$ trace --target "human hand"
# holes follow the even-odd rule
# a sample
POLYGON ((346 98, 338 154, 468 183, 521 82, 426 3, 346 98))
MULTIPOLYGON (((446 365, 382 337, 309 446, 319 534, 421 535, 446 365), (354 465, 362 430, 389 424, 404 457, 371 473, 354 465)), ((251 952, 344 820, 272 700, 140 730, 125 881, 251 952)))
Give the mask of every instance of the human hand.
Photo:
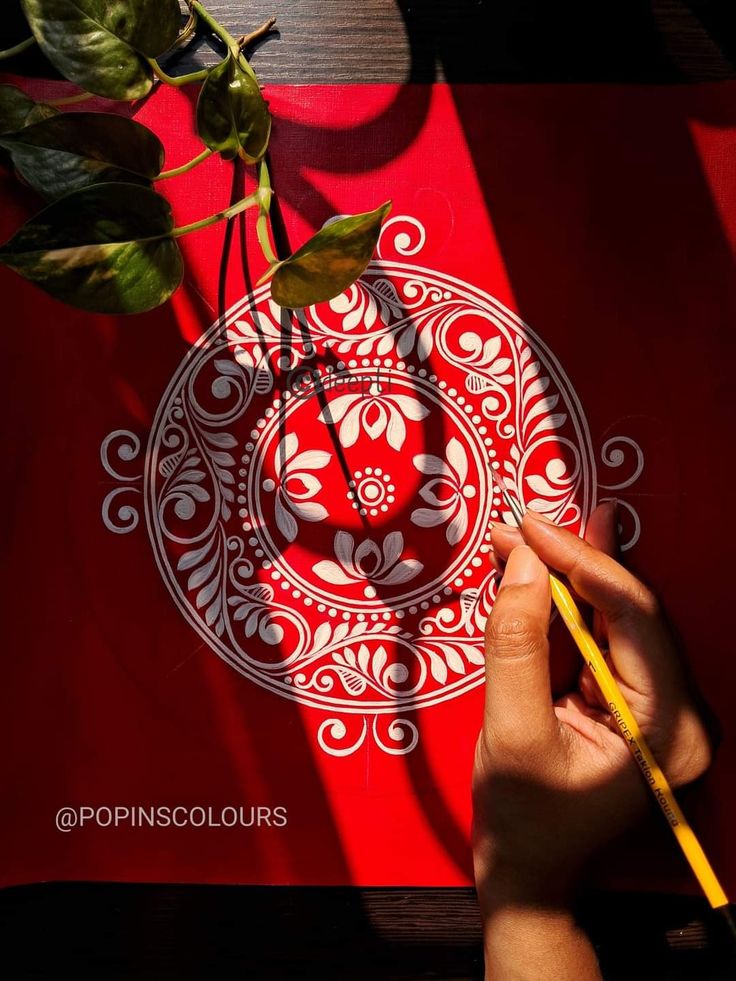
POLYGON ((610 504, 599 507, 589 522, 588 543, 532 513, 523 520, 524 543, 519 531, 499 524, 492 528, 492 543, 498 560, 507 564, 486 632, 486 700, 483 724, 476 746, 473 782, 473 848, 476 883, 482 912, 486 921, 505 907, 564 908, 588 860, 599 848, 632 825, 647 810, 649 792, 587 666, 581 671, 576 689, 553 702, 550 684, 548 630, 551 604, 547 566, 565 575, 578 596, 596 610, 594 627, 613 672, 659 763, 675 788, 696 779, 710 765, 710 741, 683 666, 654 595, 607 553, 615 548, 615 507, 610 504))

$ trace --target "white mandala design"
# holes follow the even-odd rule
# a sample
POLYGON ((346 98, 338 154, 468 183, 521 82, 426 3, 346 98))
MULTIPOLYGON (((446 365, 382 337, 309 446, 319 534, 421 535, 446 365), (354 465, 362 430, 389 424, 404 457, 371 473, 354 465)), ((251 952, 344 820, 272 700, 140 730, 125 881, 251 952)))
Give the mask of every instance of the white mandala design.
MULTIPOLYGON (((528 327, 493 297, 455 278, 404 261, 420 252, 426 236, 418 220, 404 216, 385 223, 378 254, 361 280, 334 301, 300 312, 294 321, 271 301, 267 285, 246 297, 217 322, 183 360, 160 402, 140 471, 141 438, 122 429, 108 435, 101 448, 102 466, 119 483, 103 502, 103 520, 110 530, 122 534, 138 527, 140 497, 157 566, 182 615, 220 656, 256 685, 329 714, 315 729, 318 745, 333 756, 350 755, 370 736, 385 753, 404 754, 416 747, 419 733, 410 713, 461 695, 483 683, 483 627, 495 597, 496 578, 489 560, 489 523, 504 515, 488 469, 494 466, 520 499, 574 530, 582 532, 597 496, 596 466, 588 427, 580 403, 556 358, 528 327)), ((608 487, 619 490, 633 483, 642 472, 643 454, 632 438, 608 438, 600 454, 604 467, 632 469, 608 487)), ((631 545, 639 535, 639 518, 629 503, 631 545)))

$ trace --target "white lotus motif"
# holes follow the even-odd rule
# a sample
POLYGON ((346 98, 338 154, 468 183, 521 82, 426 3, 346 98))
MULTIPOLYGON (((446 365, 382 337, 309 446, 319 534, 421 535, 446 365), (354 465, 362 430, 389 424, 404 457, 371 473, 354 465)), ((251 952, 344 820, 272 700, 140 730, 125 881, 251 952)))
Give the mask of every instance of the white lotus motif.
POLYGON ((429 410, 416 399, 407 395, 389 393, 379 381, 373 381, 367 393, 352 393, 339 396, 330 402, 321 412, 319 418, 326 423, 339 423, 339 438, 343 447, 349 447, 355 444, 361 432, 365 432, 373 440, 377 440, 385 434, 388 444, 397 451, 401 450, 406 438, 407 430, 405 420, 420 421, 428 415, 429 410))
MULTIPOLYGON (((423 569, 423 563, 413 558, 401 559, 404 548, 404 537, 400 531, 391 532, 384 538, 381 547, 371 539, 366 539, 356 546, 353 536, 346 531, 337 531, 334 541, 334 552, 337 561, 323 560, 312 566, 315 574, 332 585, 350 585, 367 580, 372 584, 391 586, 403 584, 416 577, 423 569)), ((376 597, 375 585, 367 585, 363 591, 368 598, 376 597)))
POLYGON ((269 479, 264 482, 264 491, 276 490, 274 510, 277 526, 286 539, 292 543, 296 538, 298 531, 297 519, 309 522, 319 522, 328 516, 327 508, 313 499, 322 489, 322 483, 312 471, 326 468, 331 458, 331 453, 319 450, 307 450, 297 454, 299 443, 296 433, 289 433, 280 442, 275 455, 278 483, 269 479))
POLYGON ((474 497, 477 491, 475 487, 466 483, 468 472, 468 461, 466 452, 461 442, 453 436, 447 444, 445 461, 431 454, 417 454, 412 460, 418 471, 434 477, 419 490, 420 497, 429 504, 431 508, 419 508, 412 511, 411 522, 421 527, 433 527, 448 522, 445 534, 449 545, 455 545, 463 538, 468 526, 468 509, 466 500, 474 497))

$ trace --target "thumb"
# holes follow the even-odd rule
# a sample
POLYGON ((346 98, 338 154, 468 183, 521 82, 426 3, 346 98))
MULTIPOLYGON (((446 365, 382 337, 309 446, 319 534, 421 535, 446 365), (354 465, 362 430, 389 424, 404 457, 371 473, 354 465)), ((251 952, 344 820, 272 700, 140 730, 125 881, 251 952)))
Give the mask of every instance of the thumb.
POLYGON ((486 627, 486 672, 485 725, 487 736, 500 740, 505 747, 523 749, 548 739, 559 730, 551 697, 548 633, 551 603, 548 571, 529 546, 515 547, 509 556, 496 600, 486 627))

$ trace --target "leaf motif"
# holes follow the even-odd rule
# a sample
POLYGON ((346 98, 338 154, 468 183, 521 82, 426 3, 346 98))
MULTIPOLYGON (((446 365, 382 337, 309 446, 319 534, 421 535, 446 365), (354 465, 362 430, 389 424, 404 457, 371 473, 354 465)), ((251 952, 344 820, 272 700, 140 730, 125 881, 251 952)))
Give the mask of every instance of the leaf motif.
POLYGON ((238 378, 243 378, 243 373, 242 369, 238 364, 231 360, 223 358, 215 359, 214 364, 217 371, 221 374, 238 378))
POLYGON ((211 627, 215 620, 219 616, 222 605, 222 597, 218 594, 215 598, 214 602, 207 608, 205 615, 205 621, 207 625, 211 627))
POLYGON ((181 491, 187 494, 199 502, 204 503, 210 500, 210 495, 204 488, 196 484, 185 483, 177 486, 177 491, 181 491))
POLYGON ((322 469, 328 465, 333 455, 327 451, 317 450, 306 450, 296 456, 292 462, 292 467, 294 470, 302 468, 313 470, 322 469))
POLYGON ((230 434, 222 432, 217 432, 213 433, 205 432, 205 438, 211 445, 226 449, 235 447, 238 444, 236 438, 230 434))
POLYGON ((262 611, 255 609, 250 615, 246 621, 244 629, 245 635, 248 639, 253 636, 258 628, 259 619, 261 618, 262 611))
POLYGON ((405 358, 411 351, 414 345, 416 338, 416 327, 410 323, 402 333, 396 345, 396 354, 398 358, 405 358))
POLYGON ((365 270, 375 250, 382 222, 392 205, 388 202, 374 211, 339 219, 324 227, 289 258, 275 266, 272 283, 272 297, 280 307, 301 308, 334 298, 355 282, 365 270))
POLYGON ((559 401, 559 395, 555 394, 544 398, 538 399, 534 405, 528 411, 524 419, 524 428, 527 429, 533 420, 538 416, 552 411, 557 405, 559 401))
POLYGON ((431 454, 418 454, 413 457, 414 465, 418 471, 428 475, 434 475, 439 474, 448 475, 450 471, 448 466, 443 460, 436 456, 431 454))
POLYGON ((185 571, 199 564, 200 561, 204 559, 212 545, 212 540, 209 540, 203 547, 184 553, 179 559, 177 566, 178 571, 185 571))
POLYGON ((423 563, 415 559, 405 559, 397 564, 388 575, 375 580, 386 585, 398 585, 409 581, 414 578, 421 572, 424 567, 423 563))
POLYGON ((431 320, 422 330, 418 338, 416 352, 420 361, 424 361, 428 359, 431 354, 434 347, 434 340, 432 331, 433 323, 431 320))
POLYGON ((388 424, 386 428, 386 436, 388 444, 396 451, 400 451, 406 439, 406 425, 400 411, 394 410, 390 410, 388 424))
POLYGON ((284 507, 278 494, 275 500, 275 516, 277 525, 282 534, 287 541, 292 542, 296 539, 298 532, 298 527, 295 519, 284 507))
POLYGON ((334 629, 332 641, 335 643, 344 639, 348 634, 350 630, 349 623, 343 622, 337 625, 334 629))
POLYGON ((302 503, 296 502, 292 502, 292 507, 295 513, 303 520, 309 522, 317 522, 325 520, 328 516, 328 511, 323 505, 317 502, 308 502, 302 503))
POLYGON ((413 421, 420 421, 426 417, 429 413, 429 409, 421 404, 418 400, 410 396, 402 395, 393 395, 390 399, 397 404, 405 417, 413 421))
POLYGON ((433 677, 441 684, 446 684, 448 673, 446 662, 435 652, 430 650, 428 652, 430 660, 430 670, 433 677))
POLYGON ((163 146, 155 134, 136 121, 111 113, 77 112, 60 114, 0 138, 0 145, 9 151, 15 168, 27 183, 49 201, 81 188, 105 182, 118 182, 148 185, 161 171, 164 158, 163 146))
POLYGON ((550 485, 548 481, 545 478, 538 474, 534 474, 526 477, 526 481, 535 493, 550 496, 558 495, 558 490, 550 485))
POLYGON ((228 53, 227 57, 211 71, 202 87, 197 104, 197 129, 200 137, 210 149, 221 153, 224 159, 229 160, 239 156, 248 163, 255 163, 263 157, 268 146, 271 127, 271 117, 257 81, 234 57, 232 53, 228 53))
POLYGON ((462 538, 467 528, 467 508, 461 507, 456 515, 450 522, 446 531, 446 539, 451 546, 456 545, 462 538))
POLYGON ((382 645, 377 647, 373 659, 372 668, 372 672, 375 677, 380 680, 380 675, 388 660, 388 656, 385 649, 382 645))
POLYGON ((435 527, 445 521, 447 516, 444 510, 418 508, 413 511, 411 515, 411 520, 415 525, 426 528, 435 527))
POLYGON ((476 665, 483 665, 485 662, 485 658, 483 649, 468 644, 464 644, 460 646, 465 656, 470 663, 476 665))
POLYGON ((404 537, 401 531, 396 530, 386 535, 382 544, 383 560, 384 567, 391 568, 400 557, 404 546, 404 537))
POLYGON ((126 101, 145 97, 152 87, 152 71, 145 59, 157 57, 171 47, 178 36, 181 16, 178 0, 89 0, 21 0, 22 7, 35 38, 46 57, 66 78, 88 91, 110 99, 126 101))
POLYGON ((331 400, 320 412, 318 418, 322 421, 328 423, 338 423, 348 411, 354 403, 360 399, 360 395, 354 394, 346 394, 331 400))
POLYGON ((234 466, 236 461, 231 454, 224 452, 218 452, 220 451, 211 453, 212 461, 220 467, 227 467, 234 466))
POLYGON ((195 601, 197 609, 200 609, 208 604, 213 598, 219 587, 219 582, 216 576, 209 584, 199 591, 195 601))
POLYGON ((200 482, 204 479, 205 475, 203 471, 191 469, 184 470, 178 475, 177 482, 182 481, 200 482))
POLYGON ((501 336, 495 336, 486 341, 483 346, 483 360, 486 364, 490 364, 497 356, 501 348, 501 336))
POLYGON ((447 445, 447 460, 454 470, 457 476, 459 485, 464 486, 468 472, 468 466, 467 455, 462 444, 454 435, 449 441, 447 445))
POLYGON ((364 644, 360 644, 358 651, 358 664, 361 670, 365 673, 367 673, 370 659, 370 653, 369 648, 364 644))
POLYGON ((330 639, 331 635, 331 627, 329 622, 325 621, 318 626, 314 634, 313 641, 313 650, 320 650, 326 646, 330 639))
POLYGON ((354 581, 347 577, 342 569, 333 560, 323 560, 313 565, 313 572, 323 580, 334 585, 349 585, 354 581))
POLYGON ((298 437, 293 431, 285 435, 280 442, 277 448, 275 457, 277 469, 281 470, 284 466, 294 455, 298 448, 298 437))
POLYGON ((187 586, 188 590, 195 590, 204 584, 210 577, 214 571, 219 559, 219 553, 216 552, 212 559, 205 565, 194 571, 189 577, 187 586))
POLYGON ((550 382, 550 378, 545 376, 544 377, 538 378, 527 387, 524 392, 524 404, 537 395, 543 394, 549 386, 550 382))
POLYGON ((161 305, 178 287, 183 276, 183 260, 176 241, 170 236, 173 226, 170 206, 163 198, 148 188, 129 184, 111 183, 84 188, 60 199, 29 220, 0 250, 0 261, 56 298, 76 307, 93 312, 122 314, 143 312, 161 305))
POLYGON ((527 438, 531 440, 531 438, 542 432, 550 430, 555 430, 561 427, 565 422, 567 417, 565 413, 557 413, 542 418, 539 422, 530 432, 527 438))
POLYGON ((445 645, 443 649, 448 667, 457 674, 466 674, 467 670, 465 664, 460 655, 451 645, 445 645))
POLYGON ((535 498, 528 502, 527 503, 527 509, 544 513, 550 513, 555 511, 559 506, 559 502, 553 502, 540 498, 535 498))

